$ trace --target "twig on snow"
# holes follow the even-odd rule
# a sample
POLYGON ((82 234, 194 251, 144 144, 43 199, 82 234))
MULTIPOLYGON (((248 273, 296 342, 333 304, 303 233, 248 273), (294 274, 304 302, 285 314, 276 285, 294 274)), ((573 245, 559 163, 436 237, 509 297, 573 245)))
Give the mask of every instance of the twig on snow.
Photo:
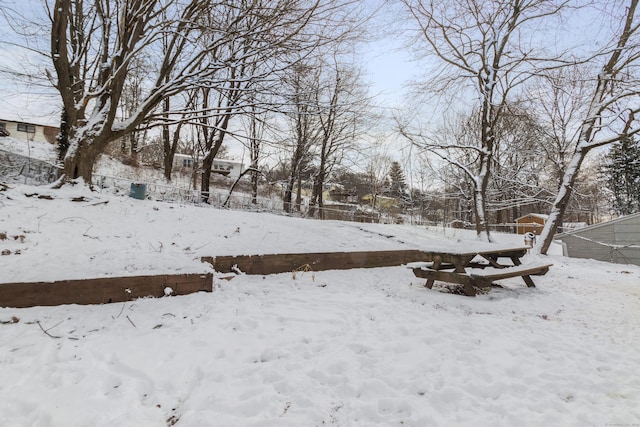
POLYGON ((120 311, 118 315, 115 317, 112 316, 112 317, 114 320, 119 318, 123 312, 126 305, 126 301, 124 301, 120 311))
POLYGON ((128 315, 126 317, 129 322, 135 327, 136 327, 136 326, 132 320, 130 319, 128 315))
POLYGON ((47 331, 54 328, 63 322, 61 321, 55 325, 45 330, 42 326, 40 322, 41 321, 36 321, 36 322, 42 331, 48 336, 55 339, 59 339, 62 337, 52 335, 47 331))

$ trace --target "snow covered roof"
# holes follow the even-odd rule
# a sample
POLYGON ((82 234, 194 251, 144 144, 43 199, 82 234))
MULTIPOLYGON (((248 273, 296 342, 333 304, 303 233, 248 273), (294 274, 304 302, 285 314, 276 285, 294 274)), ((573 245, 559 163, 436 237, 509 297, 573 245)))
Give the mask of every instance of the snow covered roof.
POLYGON ((10 112, 4 111, 0 117, 0 121, 21 123, 25 123, 40 126, 55 127, 59 127, 60 123, 59 117, 40 117, 24 116, 10 112))
POLYGON ((545 220, 545 221, 548 219, 549 215, 543 214, 534 213, 530 213, 522 216, 516 219, 516 221, 533 217, 545 220))

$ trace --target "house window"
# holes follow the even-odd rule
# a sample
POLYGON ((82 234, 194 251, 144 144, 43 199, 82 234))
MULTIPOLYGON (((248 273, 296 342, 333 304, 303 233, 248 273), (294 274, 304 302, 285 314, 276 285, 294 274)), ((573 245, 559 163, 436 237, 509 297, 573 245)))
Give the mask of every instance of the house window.
POLYGON ((24 123, 18 123, 17 126, 17 130, 23 132, 31 133, 35 133, 35 125, 24 123))
POLYGON ((193 159, 183 159, 182 162, 183 167, 192 167, 193 163, 193 159))

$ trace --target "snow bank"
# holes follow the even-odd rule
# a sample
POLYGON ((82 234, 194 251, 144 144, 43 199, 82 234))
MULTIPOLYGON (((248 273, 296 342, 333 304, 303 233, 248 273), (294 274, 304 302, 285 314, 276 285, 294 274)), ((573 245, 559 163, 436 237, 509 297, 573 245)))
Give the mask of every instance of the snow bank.
MULTIPOLYGON (((640 361, 640 268, 552 256, 553 268, 530 289, 517 278, 504 281, 505 287, 471 298, 429 290, 405 267, 255 276, 240 275, 228 281, 216 279, 214 292, 95 306, 36 307, 27 309, 0 308, 0 426, 221 426, 309 426, 320 425, 353 426, 528 426, 551 425, 574 426, 632 425, 640 423, 640 377, 637 372, 640 361)), ((466 231, 295 219, 265 214, 243 213, 143 201, 67 188, 57 192, 35 187, 18 187, 0 193, 0 230, 9 236, 0 245, 12 254, 0 257, 0 281, 24 281, 116 275, 209 271, 199 260, 201 255, 401 249, 466 249, 484 245, 466 231)), ((521 236, 497 235, 498 245, 521 244, 521 236)))

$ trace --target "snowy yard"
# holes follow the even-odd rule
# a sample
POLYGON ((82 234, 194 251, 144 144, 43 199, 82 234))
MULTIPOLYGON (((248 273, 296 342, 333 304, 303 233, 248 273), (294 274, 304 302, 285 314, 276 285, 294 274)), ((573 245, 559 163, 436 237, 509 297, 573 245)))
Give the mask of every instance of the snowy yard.
MULTIPOLYGON (((215 292, 94 306, 37 307, 26 309, 0 308, 0 426, 393 426, 593 426, 640 425, 640 268, 552 256, 544 258, 554 264, 547 275, 534 278, 538 287, 530 290, 518 278, 504 281, 505 287, 471 298, 429 290, 405 267, 238 277, 228 281, 215 278, 215 292)), ((233 212, 144 201, 66 188, 59 191, 19 186, 0 192, 0 232, 7 235, 0 248, 11 253, 0 257, 0 282, 53 280, 92 277, 211 271, 199 257, 217 255, 363 250, 471 248, 485 245, 466 231, 404 226, 311 221, 271 215, 233 212)), ((521 244, 521 236, 497 235, 495 246, 521 244)), ((529 255, 523 262, 540 261, 529 255)))

